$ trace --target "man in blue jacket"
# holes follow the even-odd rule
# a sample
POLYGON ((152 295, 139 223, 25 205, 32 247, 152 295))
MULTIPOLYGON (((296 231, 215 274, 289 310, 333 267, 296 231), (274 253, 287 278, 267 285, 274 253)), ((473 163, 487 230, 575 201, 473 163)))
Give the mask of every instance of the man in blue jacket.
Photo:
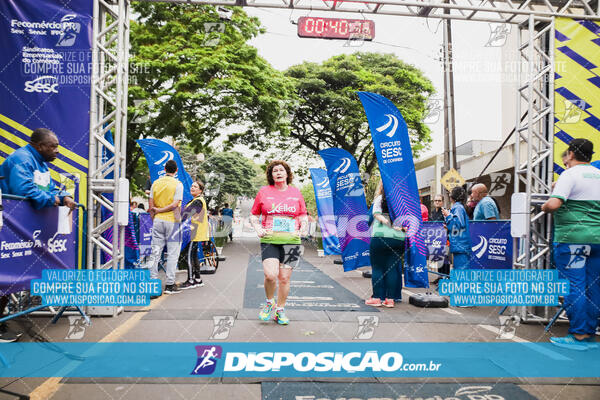
POLYGON ((50 130, 43 128, 37 128, 31 135, 30 143, 12 153, 0 166, 0 176, 5 177, 0 182, 2 193, 11 194, 25 197, 31 200, 34 208, 38 209, 62 205, 74 209, 77 205, 67 192, 59 190, 51 178, 47 163, 57 158, 59 141, 56 135, 50 130))
MULTIPOLYGON (((32 132, 29 144, 13 152, 0 166, 0 176, 4 177, 0 182, 2 193, 22 196, 30 199, 34 208, 38 209, 63 205, 73 209, 78 206, 67 192, 58 189, 51 178, 47 163, 57 158, 59 141, 56 135, 50 130, 43 128, 39 128, 32 132)), ((0 324, 0 342, 15 342, 20 335, 10 331, 6 324, 0 324)), ((9 301, 8 296, 0 296, 0 317, 2 316, 9 301)))

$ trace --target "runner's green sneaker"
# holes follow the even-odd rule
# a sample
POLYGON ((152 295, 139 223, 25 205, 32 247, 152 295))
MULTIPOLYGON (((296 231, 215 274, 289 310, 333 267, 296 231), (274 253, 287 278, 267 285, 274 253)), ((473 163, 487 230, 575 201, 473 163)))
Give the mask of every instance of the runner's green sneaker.
POLYGON ((271 318, 271 313, 275 307, 275 303, 270 303, 266 302, 268 303, 263 307, 259 313, 259 318, 263 321, 269 321, 271 318))
POLYGON ((283 309, 279 309, 281 310, 276 310, 275 316, 275 320, 278 324, 282 325, 286 325, 289 324, 289 319, 286 317, 285 312, 283 309))

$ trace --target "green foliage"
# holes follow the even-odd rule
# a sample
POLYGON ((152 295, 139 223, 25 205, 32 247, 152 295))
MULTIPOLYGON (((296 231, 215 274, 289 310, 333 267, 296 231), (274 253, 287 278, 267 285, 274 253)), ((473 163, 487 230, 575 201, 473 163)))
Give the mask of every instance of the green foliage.
POLYGON ((189 144, 195 153, 202 152, 209 155, 212 142, 218 137, 220 128, 236 126, 244 132, 232 132, 233 136, 241 134, 258 135, 283 129, 280 120, 280 100, 287 98, 294 88, 285 77, 257 54, 257 50, 246 42, 263 32, 258 18, 250 17, 240 7, 234 7, 232 21, 226 21, 223 33, 211 31, 211 23, 221 23, 214 6, 185 4, 161 4, 136 1, 133 5, 137 19, 131 23, 131 43, 128 132, 128 149, 133 152, 130 158, 134 162, 127 167, 130 176, 141 153, 133 140, 143 137, 161 138, 169 136, 189 144), (140 116, 150 117, 141 124, 140 116))
POLYGON ((205 177, 211 172, 219 174, 223 174, 223 181, 220 185, 220 190, 217 196, 210 200, 215 200, 218 205, 227 202, 233 203, 231 199, 241 195, 252 196, 256 195, 257 175, 257 167, 253 162, 239 153, 231 151, 227 152, 216 153, 209 157, 202 166, 205 177))
MULTIPOLYGON (((427 112, 426 107, 427 100, 435 92, 432 83, 416 68, 400 60, 391 54, 363 53, 335 56, 319 64, 307 62, 290 68, 284 73, 294 81, 297 99, 288 101, 290 127, 289 136, 296 140, 276 140, 282 149, 287 149, 289 154, 296 153, 302 148, 310 150, 313 154, 322 149, 330 147, 341 147, 354 155, 359 165, 364 171, 371 172, 377 165, 365 114, 356 92, 367 91, 380 94, 391 100, 401 112, 407 124, 415 158, 431 141, 430 132, 427 126, 422 122, 427 112)), ((263 143, 269 139, 262 137, 263 143)))
POLYGON ((316 218, 317 216, 317 211, 315 195, 314 190, 312 183, 301 186, 300 190, 305 201, 307 210, 310 214, 312 216, 316 218))

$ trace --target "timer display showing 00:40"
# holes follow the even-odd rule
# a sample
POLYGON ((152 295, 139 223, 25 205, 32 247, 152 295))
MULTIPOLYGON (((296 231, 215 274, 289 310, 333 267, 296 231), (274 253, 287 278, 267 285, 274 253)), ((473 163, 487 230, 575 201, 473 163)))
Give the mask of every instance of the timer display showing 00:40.
POLYGON ((307 17, 300 17, 298 20, 298 37, 304 37, 334 39, 353 39, 372 40, 375 35, 375 24, 373 20, 333 18, 307 17))

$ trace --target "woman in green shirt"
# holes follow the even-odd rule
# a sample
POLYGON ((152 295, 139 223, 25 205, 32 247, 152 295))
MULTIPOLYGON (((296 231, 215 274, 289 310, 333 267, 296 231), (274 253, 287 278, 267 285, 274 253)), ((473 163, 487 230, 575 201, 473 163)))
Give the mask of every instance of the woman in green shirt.
POLYGON ((370 255, 372 270, 372 277, 373 297, 365 301, 365 304, 377 307, 381 306, 394 307, 394 298, 399 299, 402 285, 399 264, 403 260, 405 248, 405 233, 402 227, 393 226, 390 220, 388 206, 381 181, 380 181, 373 204, 373 214, 374 218, 370 248, 370 255))

